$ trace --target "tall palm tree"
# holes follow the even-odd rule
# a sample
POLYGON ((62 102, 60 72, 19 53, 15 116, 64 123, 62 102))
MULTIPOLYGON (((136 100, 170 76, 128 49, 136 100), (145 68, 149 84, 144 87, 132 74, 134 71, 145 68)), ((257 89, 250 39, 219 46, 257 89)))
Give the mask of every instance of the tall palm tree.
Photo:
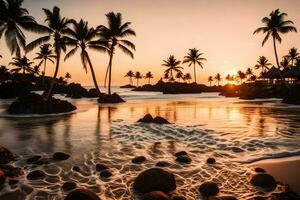
POLYGON ((291 66, 295 65, 294 64, 294 60, 295 62, 300 56, 300 55, 297 50, 298 49, 294 47, 290 49, 288 55, 284 56, 287 57, 291 62, 291 66))
POLYGON ((210 84, 210 88, 213 81, 213 77, 211 76, 208 77, 208 81, 210 84))
POLYGON ((276 39, 280 44, 282 40, 279 34, 285 34, 291 32, 297 32, 297 29, 293 26, 293 22, 290 20, 284 20, 287 15, 286 13, 281 13, 279 9, 274 10, 276 11, 272 11, 269 15, 269 17, 264 17, 261 22, 265 24, 265 26, 257 28, 254 32, 253 34, 259 33, 261 32, 266 33, 266 35, 262 43, 262 47, 264 45, 270 36, 272 36, 275 56, 278 69, 280 68, 276 46, 276 39))
POLYGON ((135 76, 133 71, 131 70, 129 70, 124 77, 129 77, 129 84, 132 85, 133 85, 132 77, 133 78, 135 76))
POLYGON ((97 30, 93 29, 94 28, 89 28, 88 23, 89 22, 86 22, 81 19, 79 22, 77 22, 73 20, 72 23, 73 26, 72 29, 68 29, 66 33, 69 37, 67 40, 67 46, 70 46, 72 49, 67 53, 65 57, 65 61, 75 54, 78 50, 80 50, 80 54, 81 62, 85 71, 86 71, 87 74, 87 64, 89 67, 91 72, 94 85, 97 90, 99 97, 101 93, 99 88, 98 85, 95 74, 94 69, 87 50, 89 49, 97 51, 104 52, 108 50, 107 47, 98 40, 94 40, 97 35, 97 30))
POLYGON ((247 76, 246 73, 245 73, 240 70, 237 72, 237 78, 241 81, 239 82, 243 83, 243 80, 246 79, 247 76))
POLYGON ((196 48, 190 49, 189 50, 188 55, 184 57, 183 63, 189 63, 189 68, 192 64, 194 68, 194 79, 197 84, 196 75, 196 70, 195 68, 196 64, 200 66, 203 70, 203 62, 201 61, 206 61, 206 58, 200 57, 204 54, 202 53, 201 53, 196 48))
POLYGON ((254 66, 256 70, 257 69, 261 68, 261 73, 263 74, 267 68, 268 71, 269 67, 270 66, 273 64, 269 63, 268 59, 264 56, 260 56, 258 60, 256 65, 254 66))
POLYGON ((190 82, 190 81, 192 78, 190 73, 186 73, 183 77, 183 79, 188 81, 189 84, 190 82))
POLYGON ((135 74, 134 78, 137 80, 137 88, 139 84, 139 79, 142 79, 143 77, 141 73, 137 71, 135 74))
POLYGON ((153 77, 153 75, 150 71, 146 73, 145 78, 148 79, 148 84, 150 84, 150 81, 153 77))
POLYGON ((14 57, 12 62, 11 62, 8 64, 16 67, 13 69, 11 69, 11 72, 16 73, 20 73, 18 72, 22 71, 23 76, 26 72, 31 73, 33 72, 33 70, 31 66, 33 63, 34 62, 30 62, 30 60, 25 56, 21 57, 14 57))
POLYGON ((134 55, 132 51, 136 50, 135 49, 135 45, 130 41, 126 39, 123 39, 129 36, 134 36, 136 35, 134 30, 130 28, 131 23, 127 22, 123 23, 122 21, 122 17, 121 13, 119 13, 109 12, 106 16, 108 22, 108 26, 101 25, 97 28, 99 32, 100 37, 106 42, 109 49, 109 63, 106 71, 105 80, 105 86, 106 84, 106 79, 108 74, 108 93, 110 96, 111 92, 111 86, 112 66, 113 56, 117 47, 132 58, 134 58, 134 55))
POLYGON ((42 33, 46 31, 46 29, 39 25, 31 15, 30 17, 28 10, 22 7, 23 0, 0 0, 0 40, 4 32, 5 41, 12 55, 16 55, 16 57, 20 57, 21 51, 25 47, 26 43, 26 37, 23 31, 25 30, 37 33, 42 33))
POLYGON ((52 81, 48 90, 45 94, 44 97, 46 101, 47 101, 52 94, 52 92, 58 73, 60 65, 61 51, 65 52, 66 50, 66 43, 68 39, 68 37, 64 34, 69 30, 68 26, 71 22, 71 20, 61 16, 59 7, 54 6, 56 7, 53 7, 52 11, 48 9, 43 9, 44 12, 46 16, 46 18, 45 22, 47 23, 47 27, 45 27, 47 30, 47 35, 39 38, 35 40, 26 46, 26 50, 27 52, 32 50, 36 47, 48 42, 52 39, 53 41, 53 45, 54 51, 56 58, 56 65, 52 81))
POLYGON ((40 46, 40 51, 36 53, 38 55, 33 59, 36 60, 40 60, 38 66, 42 66, 40 65, 44 64, 44 69, 42 73, 42 78, 44 84, 44 77, 46 73, 46 69, 47 61, 49 61, 53 63, 54 65, 54 59, 56 58, 51 48, 51 45, 49 44, 45 44, 40 46))
POLYGON ((216 81, 219 87, 219 84, 222 79, 220 74, 218 72, 214 78, 216 81))
POLYGON ((173 79, 174 79, 173 75, 173 71, 177 72, 181 72, 181 69, 183 69, 183 67, 179 66, 181 62, 181 61, 176 59, 173 55, 171 55, 165 60, 162 61, 165 62, 161 65, 167 67, 167 68, 164 72, 170 75, 169 77, 173 79))
POLYGON ((182 72, 180 71, 178 72, 177 72, 175 76, 176 78, 176 80, 177 78, 180 83, 180 79, 183 79, 183 75, 184 76, 182 72))

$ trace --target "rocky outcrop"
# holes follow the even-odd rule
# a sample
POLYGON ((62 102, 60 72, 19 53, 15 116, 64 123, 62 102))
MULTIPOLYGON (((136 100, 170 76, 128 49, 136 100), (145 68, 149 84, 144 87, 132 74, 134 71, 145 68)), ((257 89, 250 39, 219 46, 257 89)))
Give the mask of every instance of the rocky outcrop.
POLYGON ((171 123, 167 120, 159 116, 158 116, 154 118, 150 115, 152 114, 147 114, 142 118, 140 119, 136 122, 149 123, 164 124, 169 124, 171 123))
POLYGON ((265 173, 259 173, 261 174, 257 174, 253 175, 250 181, 252 185, 263 188, 267 189, 271 189, 271 190, 276 188, 277 184, 277 183, 274 178, 270 175, 265 173))
POLYGON ((9 151, 9 150, 4 147, 0 146, 0 164, 7 164, 16 159, 17 157, 17 155, 9 151))
POLYGON ((121 103, 125 102, 118 94, 114 93, 110 95, 106 94, 103 94, 99 97, 98 102, 101 103, 121 103))
POLYGON ((202 196, 208 197, 217 195, 219 192, 219 188, 217 184, 213 182, 206 182, 202 184, 201 184, 199 188, 199 191, 202 196))

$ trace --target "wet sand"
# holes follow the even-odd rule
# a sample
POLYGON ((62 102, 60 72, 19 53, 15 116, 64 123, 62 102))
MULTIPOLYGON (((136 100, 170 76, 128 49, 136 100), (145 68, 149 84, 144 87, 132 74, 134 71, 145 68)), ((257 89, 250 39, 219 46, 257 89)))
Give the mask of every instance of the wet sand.
POLYGON ((276 159, 271 159, 257 162, 251 165, 251 166, 256 167, 260 167, 264 169, 270 174, 278 181, 282 182, 289 185, 293 191, 298 192, 296 193, 300 194, 300 157, 292 157, 288 158, 276 159))

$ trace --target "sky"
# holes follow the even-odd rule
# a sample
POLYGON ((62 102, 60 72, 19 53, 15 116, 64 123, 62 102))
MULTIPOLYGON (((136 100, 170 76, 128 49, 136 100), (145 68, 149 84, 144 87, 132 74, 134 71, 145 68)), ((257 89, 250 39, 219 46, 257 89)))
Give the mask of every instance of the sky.
MULTIPOLYGON (((161 78, 165 69, 161 64, 169 55, 173 55, 181 61, 190 48, 198 48, 207 60, 204 64, 204 68, 197 67, 197 81, 208 85, 207 77, 219 73, 224 77, 228 74, 234 74, 238 70, 245 70, 249 67, 253 68, 259 56, 264 55, 275 65, 275 58, 271 40, 266 43, 264 47, 260 46, 265 35, 261 34, 253 35, 253 31, 258 27, 263 26, 261 19, 277 8, 288 14, 287 18, 295 22, 295 26, 300 30, 300 0, 175 0, 84 0, 24 0, 24 7, 28 9, 31 15, 35 17, 38 22, 43 23, 45 18, 42 8, 52 9, 53 5, 61 8, 61 15, 78 20, 82 18, 90 23, 88 24, 94 27, 102 24, 107 25, 105 14, 111 11, 122 13, 124 22, 132 22, 131 26, 136 32, 137 36, 128 38, 136 45, 135 56, 133 60, 118 49, 113 61, 113 85, 122 85, 129 82, 124 76, 128 70, 138 71, 144 74, 150 71, 154 74, 153 83, 161 78)), ((86 74, 81 65, 79 54, 62 63, 58 74, 62 76, 67 72, 71 72, 72 77, 71 81, 79 82, 85 85, 92 85, 92 79, 90 71, 86 74)), ((103 85, 105 73, 109 58, 107 54, 89 51, 99 84, 103 85)), ((290 33, 282 36, 283 40, 278 46, 278 53, 280 58, 287 53, 291 47, 300 47, 300 33, 290 33)), ((4 37, 0 41, 0 54, 4 57, 0 60, 0 64, 7 65, 12 58, 6 46, 4 37)), ((54 65, 49 62, 46 75, 53 75, 54 65)), ((38 36, 34 34, 26 33, 28 43, 38 36)), ((193 69, 182 63, 185 73, 193 73, 193 69)), ((36 50, 28 54, 28 58, 33 58, 36 50)), ((147 83, 144 79, 141 83, 147 83)))

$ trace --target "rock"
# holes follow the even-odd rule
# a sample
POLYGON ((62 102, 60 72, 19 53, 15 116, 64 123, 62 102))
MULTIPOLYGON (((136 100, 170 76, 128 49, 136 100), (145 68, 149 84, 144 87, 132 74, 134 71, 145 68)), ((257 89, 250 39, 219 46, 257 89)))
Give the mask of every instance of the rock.
POLYGON ((22 169, 17 167, 14 167, 10 165, 0 165, 0 169, 4 172, 5 176, 11 178, 17 178, 24 175, 24 173, 22 169))
POLYGON ((170 166, 170 163, 166 161, 160 161, 156 163, 156 166, 161 167, 166 167, 170 166))
POLYGON ((277 184, 274 178, 270 175, 265 173, 260 173, 262 174, 257 174, 252 177, 250 181, 252 185, 260 187, 265 188, 275 189, 277 184))
POLYGON ((6 176, 5 178, 5 174, 0 168, 0 191, 2 187, 2 186, 5 182, 6 176))
POLYGON ((114 93, 110 95, 106 94, 103 94, 99 97, 98 102, 101 103, 120 103, 125 102, 118 94, 114 93))
POLYGON ((139 119, 138 122, 147 123, 152 123, 153 121, 153 116, 152 118, 151 114, 146 114, 143 118, 139 119))
POLYGON ((97 165, 96 163, 96 171, 100 172, 100 171, 109 169, 106 165, 98 163, 97 165))
POLYGON ((50 97, 48 101, 45 101, 42 96, 34 93, 29 93, 29 94, 22 96, 21 96, 12 103, 6 111, 10 114, 16 115, 21 114, 48 114, 61 113, 70 112, 76 110, 76 107, 67 101, 62 100, 53 98, 54 97, 50 97))
POLYGON ((188 164, 192 162, 191 158, 190 157, 186 155, 181 155, 183 156, 178 156, 176 159, 177 162, 184 163, 188 164))
POLYGON ((208 158, 207 161, 208 164, 215 164, 216 162, 217 161, 213 158, 208 158))
POLYGON ((170 198, 164 193, 160 191, 155 191, 147 193, 142 197, 142 200, 170 200, 170 198))
POLYGON ((93 98, 97 98, 101 96, 101 93, 98 93, 97 89, 95 88, 93 88, 89 90, 88 93, 88 97, 93 98))
POLYGON ((0 85, 0 99, 9 99, 17 97, 21 95, 23 95, 27 94, 34 88, 33 84, 27 81, 25 82, 2 82, 0 85))
POLYGON ((11 152, 7 149, 4 147, 0 146, 0 164, 7 164, 12 161, 16 159, 17 155, 11 152))
POLYGON ((75 98, 76 99, 84 97, 88 97, 88 92, 85 88, 80 85, 82 84, 75 83, 71 83, 67 86, 66 91, 67 97, 75 98))
POLYGON ((238 147, 231 147, 231 150, 236 153, 240 153, 245 151, 244 150, 238 147))
POLYGON ((82 171, 81 170, 80 167, 76 166, 75 166, 71 169, 78 172, 82 171))
POLYGON ((62 152, 57 152, 55 153, 54 153, 52 157, 54 160, 61 161, 69 159, 70 155, 67 154, 62 152))
POLYGON ((199 188, 199 192, 200 192, 202 196, 208 197, 217 195, 219 193, 219 189, 217 184, 213 182, 206 182, 202 184, 201 184, 199 188))
POLYGON ((38 160, 32 163, 32 164, 39 165, 45 165, 50 164, 50 159, 48 158, 42 158, 38 160))
POLYGON ((112 173, 107 169, 103 170, 100 172, 100 177, 103 178, 108 178, 112 176, 112 173))
POLYGON ((161 117, 158 116, 154 118, 152 122, 158 124, 170 124, 170 122, 165 119, 161 117))
POLYGON ((176 187, 175 176, 171 173, 165 170, 158 168, 151 168, 139 174, 134 181, 133 186, 134 189, 139 192, 144 194, 150 192, 157 191, 161 191, 167 193, 176 189, 176 187))
POLYGON ((132 163, 139 164, 144 163, 142 162, 146 161, 146 157, 142 156, 137 156, 139 157, 136 157, 132 159, 132 163))
POLYGON ((119 87, 121 88, 136 88, 136 86, 129 84, 125 85, 119 87))
POLYGON ((217 197, 211 197, 207 199, 209 200, 237 200, 237 198, 233 196, 219 196, 217 197))
POLYGON ((42 158, 40 155, 35 155, 37 156, 33 156, 29 158, 28 158, 26 162, 28 163, 26 164, 32 164, 36 162, 42 158))
POLYGON ((67 191, 69 191, 75 189, 77 187, 76 183, 72 182, 65 182, 62 186, 62 190, 67 191))
POLYGON ((89 190, 85 189, 75 189, 66 196, 65 200, 100 200, 100 198, 93 192, 89 190))
POLYGON ((271 194, 271 198, 269 199, 274 200, 299 200, 300 198, 298 194, 294 192, 290 191, 286 191, 286 192, 275 193, 271 194))
POLYGON ((267 172, 263 169, 258 167, 254 169, 255 172, 260 173, 265 173, 267 172))
POLYGON ((187 199, 183 196, 175 196, 171 199, 174 200, 185 200, 187 199))
POLYGON ((175 154, 176 157, 181 156, 185 156, 183 155, 187 156, 189 154, 185 151, 180 151, 176 153, 175 154))
POLYGON ((39 170, 36 170, 31 172, 27 175, 27 179, 30 180, 40 180, 45 178, 46 176, 46 175, 43 171, 39 170))
POLYGON ((8 184, 11 185, 15 185, 19 183, 19 180, 16 180, 13 179, 9 180, 8 184))

